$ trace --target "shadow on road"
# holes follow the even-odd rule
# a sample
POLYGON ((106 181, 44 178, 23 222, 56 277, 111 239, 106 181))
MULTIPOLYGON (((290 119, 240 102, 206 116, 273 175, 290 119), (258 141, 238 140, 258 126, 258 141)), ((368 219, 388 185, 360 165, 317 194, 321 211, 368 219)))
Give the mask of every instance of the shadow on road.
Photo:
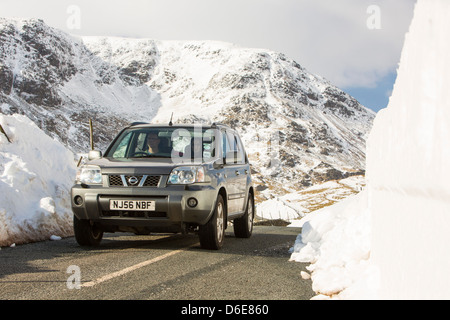
POLYGON ((52 264, 44 261, 58 258, 71 259, 75 260, 88 256, 110 252, 125 250, 129 251, 134 249, 141 252, 145 250, 177 250, 191 246, 188 250, 208 253, 209 255, 227 254, 251 256, 284 256, 287 260, 290 255, 289 250, 294 244, 295 240, 301 229, 270 226, 255 226, 252 237, 248 239, 235 238, 233 231, 231 226, 226 229, 226 236, 223 248, 217 251, 202 250, 198 241, 198 236, 194 234, 183 235, 179 234, 152 234, 147 236, 121 233, 111 234, 105 234, 101 246, 88 248, 79 246, 73 237, 66 238, 59 241, 46 241, 21 245, 11 248, 1 248, 0 253, 0 283, 2 278, 10 274, 25 273, 31 274, 56 271, 47 266, 52 264))

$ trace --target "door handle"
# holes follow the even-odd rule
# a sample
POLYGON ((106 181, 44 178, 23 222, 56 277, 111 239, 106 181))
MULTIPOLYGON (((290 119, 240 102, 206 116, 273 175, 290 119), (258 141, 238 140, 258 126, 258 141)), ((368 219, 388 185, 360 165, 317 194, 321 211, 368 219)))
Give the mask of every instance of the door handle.
POLYGON ((240 174, 240 173, 237 169, 235 172, 238 177, 240 174))

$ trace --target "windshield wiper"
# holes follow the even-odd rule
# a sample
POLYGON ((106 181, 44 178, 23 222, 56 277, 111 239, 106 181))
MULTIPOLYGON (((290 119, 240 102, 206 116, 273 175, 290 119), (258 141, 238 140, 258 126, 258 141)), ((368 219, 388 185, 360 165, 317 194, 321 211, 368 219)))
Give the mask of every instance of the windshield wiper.
POLYGON ((133 156, 129 158, 170 158, 170 156, 160 155, 151 154, 147 154, 145 155, 141 154, 137 156, 133 156))

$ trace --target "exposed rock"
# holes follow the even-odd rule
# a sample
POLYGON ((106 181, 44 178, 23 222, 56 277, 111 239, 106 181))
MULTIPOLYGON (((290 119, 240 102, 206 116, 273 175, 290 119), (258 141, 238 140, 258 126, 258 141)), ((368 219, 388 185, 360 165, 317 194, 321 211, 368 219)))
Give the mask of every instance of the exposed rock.
POLYGON ((286 188, 299 189, 319 182, 345 177, 354 172, 363 172, 365 164, 365 140, 372 124, 375 114, 361 105, 353 98, 324 79, 308 72, 296 62, 282 54, 266 50, 241 48, 227 43, 190 41, 185 42, 97 37, 76 38, 50 27, 40 20, 0 19, 0 112, 25 114, 49 134, 62 142, 75 152, 86 152, 89 147, 88 119, 94 119, 95 145, 103 150, 122 127, 131 121, 147 121, 167 123, 174 111, 174 121, 180 123, 209 123, 216 121, 228 124, 238 130, 243 138, 251 161, 258 190, 267 194, 271 192, 283 193, 286 188))

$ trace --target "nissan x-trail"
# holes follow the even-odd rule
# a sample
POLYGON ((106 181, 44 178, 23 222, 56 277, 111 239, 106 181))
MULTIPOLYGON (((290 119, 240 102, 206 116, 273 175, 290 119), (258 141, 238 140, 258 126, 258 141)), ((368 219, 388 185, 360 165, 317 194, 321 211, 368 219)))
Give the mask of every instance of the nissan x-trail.
POLYGON ((231 220, 234 225, 234 233, 236 237, 247 238, 251 236, 255 211, 254 196, 249 163, 243 144, 237 132, 222 124, 202 125, 153 125, 140 123, 133 124, 122 130, 112 142, 103 155, 100 151, 90 151, 87 162, 78 169, 76 181, 71 191, 72 208, 74 215, 74 231, 77 242, 82 246, 92 246, 99 245, 105 232, 131 232, 137 234, 198 232, 201 246, 207 249, 219 249, 223 246, 225 229, 231 220))

